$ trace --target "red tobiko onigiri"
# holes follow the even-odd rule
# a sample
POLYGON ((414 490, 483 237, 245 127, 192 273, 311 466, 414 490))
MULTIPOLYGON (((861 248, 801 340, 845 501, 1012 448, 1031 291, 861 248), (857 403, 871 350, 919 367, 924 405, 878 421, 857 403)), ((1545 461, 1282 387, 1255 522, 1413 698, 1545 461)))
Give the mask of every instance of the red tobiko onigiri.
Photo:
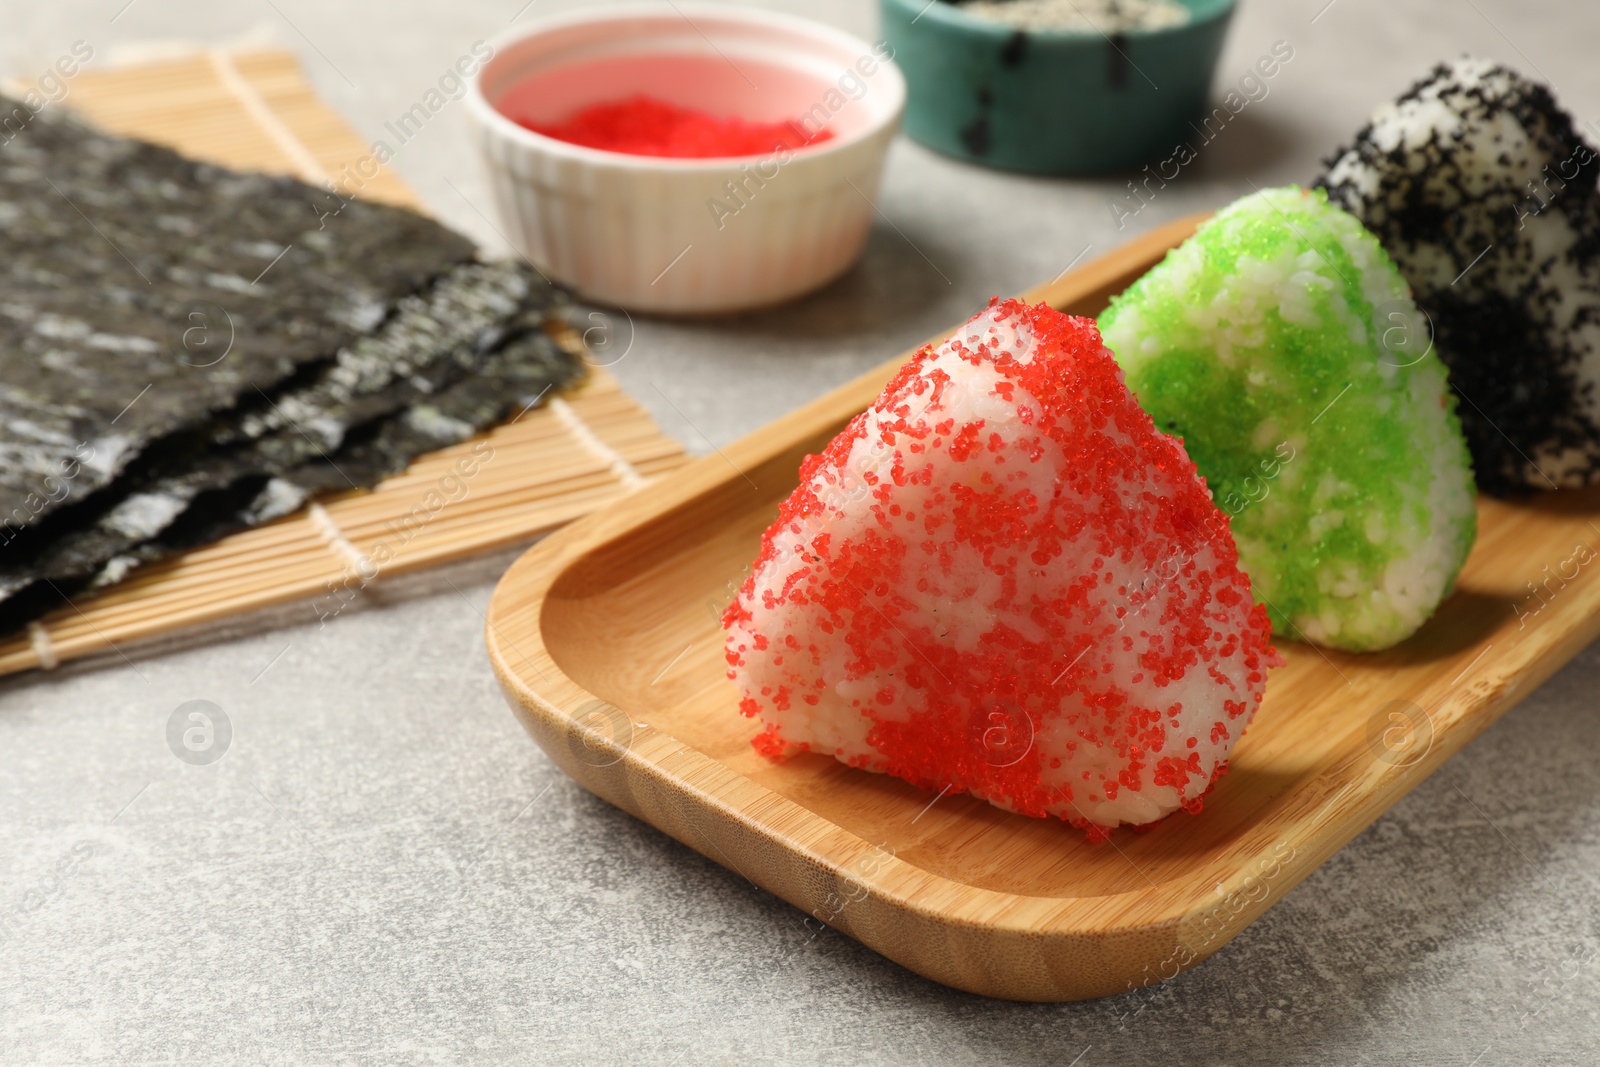
POLYGON ((1058 816, 1100 839, 1120 824, 1147 825, 1181 808, 1195 812, 1260 703, 1268 667, 1278 664, 1265 611, 1253 601, 1228 525, 1179 441, 1158 431, 1134 399, 1092 321, 1011 300, 994 302, 945 343, 922 349, 821 454, 807 457, 742 589, 724 617, 729 675, 742 692, 740 710, 766 724, 755 745, 774 759, 809 750, 931 790, 963 791, 1025 816, 1058 816))

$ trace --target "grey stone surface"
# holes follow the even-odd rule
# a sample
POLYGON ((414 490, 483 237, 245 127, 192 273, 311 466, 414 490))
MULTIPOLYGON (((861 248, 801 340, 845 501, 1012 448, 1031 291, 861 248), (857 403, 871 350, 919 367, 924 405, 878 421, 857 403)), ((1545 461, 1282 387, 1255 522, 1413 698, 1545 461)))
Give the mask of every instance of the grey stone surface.
MULTIPOLYGON (((1600 1060, 1595 690, 1600 654, 1587 650, 1203 966, 1143 996, 1056 1007, 990 1002, 934 986, 831 931, 808 943, 796 910, 577 789, 527 741, 502 703, 483 654, 480 613, 509 554, 377 587, 322 629, 304 604, 155 647, 0 683, 0 1062, 1036 1063, 1041 1064, 1579 1064, 1600 1060), (177 759, 167 740, 172 712, 191 699, 214 702, 233 727, 227 755, 208 766, 177 759)), ((1119 233, 1107 203, 1121 182, 1043 180, 988 173, 897 144, 880 204, 885 216, 859 269, 829 290, 779 311, 722 322, 640 321, 618 375, 670 430, 704 452, 966 315, 990 295, 1024 288, 1153 224, 1275 182, 1305 179, 1372 106, 1445 54, 1480 51, 1545 77, 1583 119, 1600 103, 1599 10, 1560 3, 1247 0, 1230 38, 1222 76, 1236 75, 1281 37, 1297 57, 1202 157, 1119 233)), ((131 43, 273 39, 299 51, 319 88, 370 137, 474 41, 505 29, 527 0, 420 2, 4 0, 3 70, 27 78, 83 38, 105 58, 131 43)), ((445 218, 492 244, 497 240, 458 106, 438 116, 393 164, 445 218)), ((874 13, 860 0, 773 3, 871 35, 874 13)), ((536 0, 521 18, 576 5, 536 0)))

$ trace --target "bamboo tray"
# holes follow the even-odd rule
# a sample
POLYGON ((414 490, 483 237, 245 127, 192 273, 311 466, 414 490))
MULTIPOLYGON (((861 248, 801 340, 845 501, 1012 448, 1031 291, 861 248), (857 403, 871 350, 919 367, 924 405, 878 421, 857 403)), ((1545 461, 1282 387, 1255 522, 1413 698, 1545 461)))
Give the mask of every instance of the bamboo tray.
MULTIPOLYGON (((584 383, 475 440, 418 458, 409 469, 367 492, 350 492, 322 500, 320 509, 302 512, 135 572, 129 579, 94 597, 80 598, 19 635, 0 635, 0 675, 103 652, 122 652, 122 645, 290 600, 307 599, 307 619, 331 619, 379 575, 370 560, 381 544, 390 554, 380 575, 403 573, 527 539, 627 495, 652 477, 684 465, 688 457, 602 369, 593 369, 584 383), (492 452, 462 494, 441 495, 440 485, 463 455, 486 444, 492 452)), ((412 191, 387 167, 351 188, 351 166, 371 152, 352 129, 314 94, 292 54, 270 50, 245 52, 210 51, 156 63, 83 73, 74 78, 64 103, 104 129, 169 145, 187 155, 233 167, 294 175, 313 184, 334 183, 342 193, 420 208, 412 191)))
MULTIPOLYGON (((1096 997, 1144 988, 1209 956, 1600 633, 1600 581, 1574 571, 1575 545, 1600 545, 1600 494, 1553 492, 1516 505, 1481 498, 1479 540, 1454 595, 1415 638, 1382 654, 1345 654, 1279 641, 1288 664, 1271 674, 1265 702, 1200 816, 1177 815, 1145 833, 1120 831, 1098 846, 1064 823, 1015 816, 969 797, 933 795, 815 754, 772 764, 749 745, 760 725, 736 714, 737 691, 725 678, 717 614, 730 599, 780 501, 794 488, 801 456, 819 449, 875 397, 901 360, 892 361, 639 494, 562 530, 519 559, 496 589, 486 633, 492 661, 519 719, 548 754, 586 788, 796 905, 810 916, 937 982, 996 997, 1044 1002, 1096 997)), ((1164 227, 1027 295, 1073 313, 1092 314, 1194 230, 1198 218, 1164 227)))

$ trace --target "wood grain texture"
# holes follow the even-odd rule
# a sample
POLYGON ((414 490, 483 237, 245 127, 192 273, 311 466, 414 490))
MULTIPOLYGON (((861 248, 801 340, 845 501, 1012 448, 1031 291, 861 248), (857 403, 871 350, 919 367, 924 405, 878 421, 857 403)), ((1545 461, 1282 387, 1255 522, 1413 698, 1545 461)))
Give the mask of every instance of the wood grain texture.
MULTIPOLYGON (((780 502, 794 488, 801 456, 818 450, 874 398, 901 360, 894 360, 629 499, 574 524, 532 549, 505 575, 488 612, 487 638, 492 662, 522 723, 551 757, 587 788, 797 906, 813 926, 826 923, 934 981, 994 997, 1051 1002, 1116 994, 1150 985, 1206 958, 1600 633, 1600 578, 1590 573, 1600 552, 1600 494, 1552 493, 1514 504, 1481 499, 1479 540, 1454 594, 1420 634, 1389 652, 1359 656, 1280 641, 1287 664, 1270 675, 1265 702, 1201 815, 1179 814, 1146 833, 1120 831, 1098 846, 1064 823, 1016 816, 969 797, 933 795, 816 754, 770 763, 749 745, 760 726, 736 712, 737 692, 725 678, 717 614, 730 600, 780 502)), ((1091 314, 1192 231, 1199 219, 1176 222, 1027 295, 1065 309, 1091 314)))
MULTIPOLYGON (((122 583, 47 616, 31 633, 0 639, 0 674, 46 666, 279 603, 310 598, 308 617, 332 617, 372 581, 525 540, 627 495, 643 481, 685 465, 688 457, 603 370, 593 369, 585 382, 548 404, 461 445, 417 458, 409 469, 372 489, 322 499, 324 513, 349 544, 375 562, 381 546, 391 555, 374 569, 357 565, 305 511, 137 571, 122 583), (475 448, 479 461, 463 492, 445 480, 475 448)), ((86 72, 73 79, 67 104, 104 129, 169 145, 192 157, 238 168, 292 174, 316 185, 332 180, 345 193, 416 207, 414 193, 386 168, 365 179, 352 168, 370 152, 354 131, 313 93, 292 54, 274 51, 234 53, 213 51, 147 65, 86 72)), ((569 334, 566 345, 577 353, 583 343, 569 334)))

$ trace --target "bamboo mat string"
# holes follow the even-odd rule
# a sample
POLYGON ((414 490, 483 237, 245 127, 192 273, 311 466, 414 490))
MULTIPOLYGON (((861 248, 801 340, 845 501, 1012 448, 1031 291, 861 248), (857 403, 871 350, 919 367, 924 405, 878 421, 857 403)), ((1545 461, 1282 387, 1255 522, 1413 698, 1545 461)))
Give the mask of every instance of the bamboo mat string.
POLYGON ((307 508, 307 517, 324 541, 359 575, 366 575, 369 570, 375 570, 369 557, 352 543, 338 524, 320 502, 312 501, 307 508))
POLYGON ((207 57, 218 78, 227 90, 246 110, 259 128, 271 138, 274 143, 292 163, 302 179, 313 184, 331 184, 331 177, 308 148, 272 110, 258 92, 241 73, 228 52, 220 49, 212 49, 207 52, 207 57))
POLYGON ((49 631, 39 622, 35 621, 28 624, 27 633, 31 647, 38 660, 39 667, 47 671, 56 669, 59 663, 49 631))
POLYGON ((621 455, 600 439, 563 398, 554 396, 548 402, 550 409, 584 447, 607 464, 608 468, 617 475, 630 492, 636 490, 647 484, 636 468, 621 455))

